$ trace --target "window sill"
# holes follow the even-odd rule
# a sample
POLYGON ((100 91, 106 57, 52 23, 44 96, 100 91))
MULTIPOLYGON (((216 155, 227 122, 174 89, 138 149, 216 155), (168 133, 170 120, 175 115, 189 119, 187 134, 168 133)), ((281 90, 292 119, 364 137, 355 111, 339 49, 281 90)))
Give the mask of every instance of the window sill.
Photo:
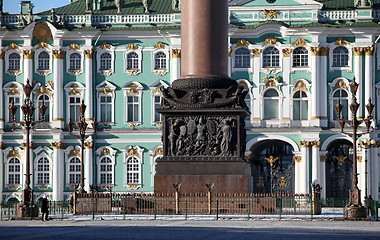
POLYGON ((130 190, 136 190, 140 188, 141 186, 141 184, 126 184, 126 186, 124 186, 130 190))
POLYGON ((21 188, 21 184, 7 184, 6 186, 9 190, 13 190, 16 191, 20 189, 21 188))

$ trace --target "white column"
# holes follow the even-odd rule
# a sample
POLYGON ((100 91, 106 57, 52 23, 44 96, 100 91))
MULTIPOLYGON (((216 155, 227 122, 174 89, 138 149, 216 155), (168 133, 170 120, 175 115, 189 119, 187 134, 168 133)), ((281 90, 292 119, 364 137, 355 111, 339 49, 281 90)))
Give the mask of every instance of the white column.
POLYGON ((320 92, 320 81, 319 76, 320 70, 319 65, 320 67, 320 48, 318 47, 311 47, 312 56, 311 57, 311 89, 312 99, 311 120, 311 124, 314 126, 319 126, 319 111, 318 106, 320 98, 319 94, 320 92))
POLYGON ((300 179, 301 165, 302 160, 302 156, 301 152, 293 152, 294 156, 295 166, 295 182, 294 180, 295 186, 295 193, 301 193, 300 188, 300 181, 297 181, 300 179))
MULTIPOLYGON (((373 89, 374 89, 373 69, 374 61, 375 63, 373 56, 374 51, 374 47, 366 47, 365 49, 364 47, 365 57, 365 75, 364 73, 365 79, 365 100, 364 98, 362 103, 367 104, 369 97, 374 103, 375 98, 374 97, 374 93, 373 89)), ((365 111, 366 115, 364 116, 368 116, 368 113, 366 109, 365 111)))
POLYGON ((93 97, 94 92, 93 89, 94 88, 93 83, 94 83, 93 76, 93 59, 92 61, 93 55, 93 51, 91 50, 85 50, 85 80, 86 84, 85 99, 85 104, 87 107, 85 114, 85 117, 86 121, 91 121, 94 116, 93 105, 94 100, 93 97))
POLYGON ((282 115, 282 120, 290 123, 290 86, 289 88, 290 81, 291 61, 290 57, 291 51, 291 49, 283 49, 283 79, 285 86, 284 84, 283 90, 284 96, 282 109, 283 109, 282 115))
POLYGON ((320 117, 320 126, 323 127, 328 127, 328 111, 327 113, 328 105, 327 82, 327 75, 328 71, 327 66, 327 56, 329 49, 330 48, 321 48, 320 64, 319 83, 319 100, 317 104, 318 104, 320 117))
MULTIPOLYGON (((4 74, 3 67, 3 63, 4 51, 0 50, 0 89, 4 88, 3 87, 3 78, 4 74)), ((0 129, 3 129, 4 127, 4 112, 2 111, 0 111, 0 129)), ((3 92, 4 91, 0 90, 0 106, 2 106, 5 110, 7 106, 3 105, 4 104, 3 99, 3 92)), ((0 39, 0 47, 2 42, 0 39)), ((0 174, 1 177, 3 175, 1 174, 0 174)), ((1 190, 0 193, 1 195, 1 190)))
POLYGON ((63 60, 65 52, 61 50, 53 50, 53 54, 54 58, 53 62, 54 68, 53 72, 54 86, 54 91, 53 89, 54 97, 53 103, 54 105, 53 112, 53 116, 52 127, 55 128, 64 128, 64 120, 63 115, 64 111, 63 98, 63 60))
POLYGON ((298 180, 297 178, 294 180, 299 182, 299 191, 298 193, 304 194, 309 192, 309 144, 311 142, 305 141, 301 141, 301 154, 302 158, 300 164, 300 169, 299 176, 298 180))
POLYGON ((312 172, 311 181, 312 183, 315 182, 320 184, 320 163, 319 150, 320 142, 318 141, 313 141, 312 152, 312 172))
POLYGON ((326 157, 327 151, 320 151, 320 181, 319 181, 321 188, 322 186, 321 198, 324 199, 326 198, 326 165, 327 155, 326 157))
POLYGON ((252 65, 253 71, 253 98, 254 96, 253 103, 255 109, 253 112, 253 121, 255 126, 260 125, 261 118, 260 113, 260 99, 261 99, 259 90, 260 80, 260 73, 261 53, 261 49, 252 49, 253 61, 253 67, 252 65))
POLYGON ((363 62, 363 48, 354 47, 353 49, 354 55, 354 75, 357 83, 359 83, 359 85, 357 93, 357 101, 360 105, 357 115, 359 117, 363 117, 362 108, 363 110, 363 96, 362 91, 363 87, 365 87, 362 70, 363 68, 362 64, 363 62))
POLYGON ((3 138, 2 134, 0 134, 0 177, 1 175, 0 180, 0 194, 1 198, 0 198, 2 201, 2 197, 3 189, 4 181, 3 181, 6 176, 4 176, 4 171, 5 165, 3 159, 3 155, 4 155, 2 150, 3 148, 2 138, 3 138))
POLYGON ((171 83, 180 77, 180 66, 181 54, 181 50, 179 49, 173 49, 172 52, 171 57, 172 55, 171 62, 170 75, 171 83))
POLYGON ((373 173, 371 177, 372 177, 372 198, 375 200, 379 200, 379 195, 380 177, 380 172, 379 153, 379 141, 377 141, 373 148, 373 169, 372 171, 373 173))
POLYGON ((60 201, 64 200, 64 194, 63 196, 64 188, 64 167, 65 163, 64 156, 64 144, 60 142, 60 140, 57 141, 52 143, 53 149, 53 185, 53 196, 52 196, 54 201, 60 201))
POLYGON ((228 76, 231 77, 232 73, 232 61, 231 57, 232 53, 232 48, 229 48, 228 51, 228 76))
POLYGON ((25 50, 23 51, 24 63, 23 62, 24 70, 24 83, 25 85, 28 79, 29 79, 31 85, 33 81, 33 60, 34 52, 31 50, 25 50))
POLYGON ((84 189, 88 192, 90 192, 90 185, 93 184, 93 142, 86 142, 85 145, 85 160, 84 165, 85 171, 84 169, 85 184, 84 189))

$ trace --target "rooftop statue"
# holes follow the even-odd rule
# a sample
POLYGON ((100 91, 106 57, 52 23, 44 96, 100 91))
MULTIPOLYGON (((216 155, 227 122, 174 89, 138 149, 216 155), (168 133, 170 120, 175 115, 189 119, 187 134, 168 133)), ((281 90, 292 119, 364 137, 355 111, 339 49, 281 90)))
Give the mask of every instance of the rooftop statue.
POLYGON ((145 13, 149 13, 149 5, 148 0, 142 0, 142 3, 145 10, 145 13))
POLYGON ((172 0, 172 6, 173 10, 178 11, 180 11, 181 7, 181 0, 172 0))
POLYGON ((123 4, 123 0, 114 0, 115 2, 115 4, 117 8, 117 13, 120 14, 121 13, 121 9, 123 4))
POLYGON ((86 0, 86 12, 92 12, 92 7, 93 1, 91 0, 86 0))

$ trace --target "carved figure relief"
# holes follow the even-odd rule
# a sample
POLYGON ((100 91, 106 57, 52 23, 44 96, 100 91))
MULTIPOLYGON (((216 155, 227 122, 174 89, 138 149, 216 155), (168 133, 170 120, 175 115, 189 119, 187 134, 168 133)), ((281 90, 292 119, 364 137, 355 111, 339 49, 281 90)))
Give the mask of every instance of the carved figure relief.
POLYGON ((188 116, 184 117, 172 117, 168 119, 169 125, 169 130, 167 142, 168 156, 232 156, 236 154, 237 150, 237 118, 227 118, 219 116, 209 116, 205 117, 195 116, 188 116))

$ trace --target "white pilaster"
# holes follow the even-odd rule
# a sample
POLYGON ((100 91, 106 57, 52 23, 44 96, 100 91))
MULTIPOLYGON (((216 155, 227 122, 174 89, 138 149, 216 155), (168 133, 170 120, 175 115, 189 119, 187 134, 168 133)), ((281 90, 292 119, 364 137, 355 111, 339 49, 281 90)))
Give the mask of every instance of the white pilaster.
POLYGON ((171 64, 170 79, 172 83, 174 81, 180 77, 180 70, 181 54, 181 50, 179 49, 173 49, 172 52, 171 64))
MULTIPOLYGON (((3 63, 4 54, 4 50, 3 52, 0 48, 0 86, 2 90, 3 85, 3 81, 4 71, 3 67, 4 61, 3 63)), ((0 129, 3 129, 4 127, 4 112, 2 111, 0 111, 0 129)), ((0 94, 0 106, 4 106, 5 109, 7 107, 2 104, 4 104, 3 99, 3 92, 1 89, 0 94)), ((0 39, 0 46, 2 45, 2 41, 0 39)), ((1 177, 3 175, 1 174, 0 174, 1 177)), ((0 193, 1 195, 1 190, 0 193)))
POLYGON ((360 51, 356 52, 354 52, 354 75, 357 83, 359 83, 359 85, 357 93, 357 101, 360 105, 357 115, 359 117, 363 117, 362 108, 363 110, 363 96, 362 92, 363 86, 365 87, 363 76, 363 72, 362 74, 363 68, 362 64, 363 62, 363 53, 361 49, 360 51))
POLYGON ((373 174, 371 175, 372 179, 372 198, 375 200, 379 200, 379 195, 380 177, 380 172, 379 153, 379 148, 378 144, 380 143, 376 143, 376 144, 373 148, 373 158, 371 159, 375 160, 373 162, 373 174))
POLYGON ((84 169, 85 167, 84 174, 85 180, 84 185, 85 183, 84 189, 88 192, 90 192, 90 185, 93 184, 93 161, 93 143, 91 142, 86 142, 85 145, 85 156, 84 169))
POLYGON ((313 143, 312 152, 312 172, 311 181, 312 183, 315 182, 320 184, 320 165, 319 148, 319 140, 317 143, 316 141, 314 145, 313 143))
MULTIPOLYGON (((260 83, 260 72, 261 54, 260 56, 261 50, 259 49, 254 49, 252 50, 253 54, 253 67, 252 65, 253 71, 252 77, 253 81, 253 95, 254 97, 253 102, 253 106, 261 106, 260 103, 260 91, 259 87, 260 83)), ((260 116, 260 112, 257 107, 257 109, 253 111, 253 117, 252 121, 256 126, 261 124, 260 123, 261 118, 260 116)))
POLYGON ((328 127, 328 111, 327 113, 328 105, 327 82, 327 71, 328 73, 327 64, 327 56, 328 48, 324 48, 324 53, 323 51, 320 57, 320 66, 319 83, 320 81, 319 88, 319 100, 318 104, 320 117, 320 126, 323 127, 328 127))
POLYGON ((299 176, 298 180, 296 177, 295 181, 299 182, 299 191, 298 193, 302 194, 309 193, 309 149, 307 146, 307 144, 302 144, 301 142, 301 153, 302 159, 300 163, 299 170, 299 176))
POLYGON ((85 119, 88 120, 92 119, 94 117, 93 106, 94 99, 93 98, 93 59, 92 61, 93 54, 92 50, 86 50, 85 53, 85 80, 86 84, 85 99, 85 103, 87 107, 85 114, 85 119))
MULTIPOLYGON (((53 50, 53 54, 54 58, 53 62, 54 68, 53 74, 54 88, 53 92, 54 94, 54 98, 53 102, 54 106, 53 111, 53 116, 52 127, 55 128, 64 128, 64 122, 63 115, 64 111, 63 102, 64 102, 63 95, 63 63, 64 51, 60 50, 53 50)), ((58 41, 59 43, 62 41, 58 41)))
POLYGON ((320 96, 318 95, 320 91, 320 82, 319 78, 320 68, 319 69, 320 58, 319 53, 320 55, 320 48, 316 47, 312 47, 314 48, 311 48, 312 52, 311 61, 311 85, 312 83, 311 89, 312 99, 311 120, 311 124, 314 126, 319 126, 319 109, 318 107, 320 96))
POLYGON ((327 155, 326 157, 327 151, 320 151, 320 157, 319 155, 320 161, 320 176, 319 183, 322 188, 321 197, 323 199, 327 198, 326 197, 326 165, 327 155))
MULTIPOLYGON (((373 57, 374 49, 373 47, 366 47, 368 48, 364 48, 365 54, 365 75, 364 73, 365 79, 365 100, 364 98, 362 103, 367 104, 368 99, 370 98, 374 101, 374 93, 373 88, 374 90, 374 85, 373 72, 374 66, 373 66, 375 62, 373 57)), ((366 116, 368 116, 368 114, 367 110, 365 110, 366 116)))
MULTIPOLYGON (((368 177, 366 173, 366 170, 368 170, 368 166, 369 152, 370 152, 368 148, 363 148, 361 152, 363 154, 358 154, 358 160, 357 164, 358 164, 357 168, 358 178, 358 187, 361 191, 361 200, 364 201, 364 198, 366 194, 366 189, 368 185, 366 177, 367 178, 368 177)), ((368 190, 367 188, 367 192, 368 194, 368 190)))
POLYGON ((64 200, 64 194, 63 196, 64 188, 64 165, 65 163, 64 158, 64 154, 63 147, 64 149, 64 144, 60 142, 60 138, 59 136, 59 140, 53 143, 53 192, 53 196, 52 196, 54 201, 60 201, 64 200))
MULTIPOLYGON (((23 58, 24 62, 23 64, 24 68, 23 72, 24 76, 24 83, 25 85, 28 79, 29 79, 31 85, 33 81, 33 58, 34 54, 33 50, 25 50, 27 49, 23 50, 23 58)), ((30 42, 29 39, 24 41, 24 47, 29 46, 30 42)))
POLYGON ((300 152, 294 152, 295 170, 295 182, 294 180, 295 186, 295 193, 301 193, 300 188, 300 181, 298 181, 300 178, 301 167, 302 155, 300 152))
POLYGON ((282 120, 290 123, 290 96, 290 90, 289 86, 290 82, 290 77, 291 63, 290 52, 286 52, 292 50, 290 49, 283 49, 283 83, 284 81, 283 92, 284 96, 282 109, 283 109, 282 117, 282 120))

